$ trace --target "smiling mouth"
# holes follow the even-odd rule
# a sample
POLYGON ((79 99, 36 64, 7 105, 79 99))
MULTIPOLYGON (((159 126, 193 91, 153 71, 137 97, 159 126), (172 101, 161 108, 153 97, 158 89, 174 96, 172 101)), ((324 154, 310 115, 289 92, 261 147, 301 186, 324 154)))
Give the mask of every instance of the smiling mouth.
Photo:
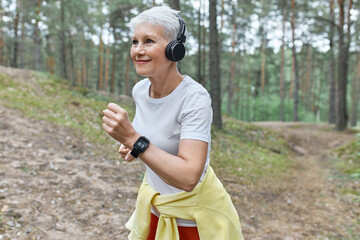
POLYGON ((140 64, 144 64, 149 62, 151 60, 136 60, 136 63, 140 64))

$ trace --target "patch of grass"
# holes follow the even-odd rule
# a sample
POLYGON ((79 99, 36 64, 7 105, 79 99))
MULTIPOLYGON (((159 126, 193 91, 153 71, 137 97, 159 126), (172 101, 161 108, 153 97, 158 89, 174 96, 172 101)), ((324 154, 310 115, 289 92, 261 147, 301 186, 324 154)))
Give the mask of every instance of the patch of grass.
POLYGON ((357 196, 360 196, 360 192, 353 189, 342 189, 341 192, 343 194, 349 194, 357 196))
POLYGON ((24 82, 15 81, 10 77, 6 75, 0 75, 0 103, 7 107, 21 110, 26 116, 51 122, 73 128, 82 132, 93 142, 99 143, 103 143, 109 140, 109 139, 102 129, 102 115, 101 111, 106 108, 108 102, 116 102, 128 111, 130 119, 134 117, 134 106, 128 104, 124 105, 109 97, 104 97, 98 94, 79 87, 73 87, 65 81, 47 73, 32 72, 30 77, 32 81, 24 82))
POLYGON ((3 219, 2 221, 3 218, 1 212, 0 214, 0 234, 6 233, 5 232, 5 227, 3 225, 3 219))
POLYGON ((360 235, 359 228, 360 223, 359 220, 357 224, 351 224, 350 226, 346 226, 346 231, 350 234, 351 238, 349 239, 360 239, 360 235))
POLYGON ((22 165, 20 169, 24 172, 27 173, 29 170, 27 166, 26 165, 22 165))
POLYGON ((333 164, 338 171, 343 174, 352 179, 360 180, 360 134, 358 131, 357 134, 356 139, 352 142, 346 145, 340 147, 335 150, 335 156, 333 160, 333 164))
POLYGON ((231 119, 225 119, 224 130, 213 130, 213 136, 211 158, 211 164, 220 171, 220 175, 229 174, 239 177, 241 181, 254 183, 261 179, 274 180, 281 177, 292 164, 291 157, 291 152, 286 142, 276 134, 270 131, 251 124, 231 119))

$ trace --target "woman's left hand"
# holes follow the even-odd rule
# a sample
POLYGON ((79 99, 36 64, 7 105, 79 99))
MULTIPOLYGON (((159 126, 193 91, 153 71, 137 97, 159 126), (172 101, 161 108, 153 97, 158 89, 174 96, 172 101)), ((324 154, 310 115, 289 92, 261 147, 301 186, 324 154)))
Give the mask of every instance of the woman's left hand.
POLYGON ((135 159, 131 154, 131 153, 130 149, 126 148, 123 144, 121 144, 118 151, 121 157, 122 158, 126 161, 130 162, 134 160, 135 159))
POLYGON ((131 149, 136 140, 140 135, 136 132, 131 123, 129 119, 126 111, 118 105, 114 103, 109 103, 107 109, 103 110, 103 127, 106 132, 113 138, 123 144, 127 148, 131 149))

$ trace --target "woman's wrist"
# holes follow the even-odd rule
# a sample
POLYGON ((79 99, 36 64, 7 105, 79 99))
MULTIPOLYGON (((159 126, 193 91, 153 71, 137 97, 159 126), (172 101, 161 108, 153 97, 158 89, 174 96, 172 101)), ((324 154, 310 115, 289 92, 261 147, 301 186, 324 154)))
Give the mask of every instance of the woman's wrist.
POLYGON ((138 132, 134 131, 134 132, 131 136, 127 138, 126 142, 122 143, 124 146, 131 150, 133 149, 133 146, 135 143, 141 136, 138 132))

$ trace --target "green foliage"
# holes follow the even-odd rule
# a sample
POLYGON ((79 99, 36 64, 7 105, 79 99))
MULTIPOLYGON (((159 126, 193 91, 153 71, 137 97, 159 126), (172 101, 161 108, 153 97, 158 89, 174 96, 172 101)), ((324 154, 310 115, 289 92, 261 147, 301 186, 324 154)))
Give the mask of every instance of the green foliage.
POLYGON ((6 229, 5 228, 3 224, 3 219, 2 221, 3 217, 3 216, 0 212, 0 232, 1 234, 5 232, 6 229))
MULTIPOLYGON (((92 1, 86 0, 41 1, 40 9, 37 9, 36 1, 20 1, 10 0, 2 2, 3 18, 0 24, 3 34, 4 47, 2 51, 5 58, 3 64, 8 66, 15 57, 15 43, 19 43, 17 61, 20 68, 34 68, 34 21, 39 20, 41 44, 40 49, 42 70, 51 71, 64 75, 60 59, 64 58, 68 80, 74 84, 80 75, 86 75, 87 82, 83 84, 93 90, 98 89, 100 69, 99 58, 103 57, 103 68, 108 59, 107 76, 115 81, 114 91, 118 94, 124 94, 125 78, 129 83, 130 89, 138 78, 133 68, 129 67, 130 32, 128 22, 138 13, 153 6, 153 1, 133 0, 92 1), (13 34, 16 11, 21 15, 17 37, 13 34), (104 43, 103 52, 100 52, 99 42, 101 35, 104 43), (48 60, 54 61, 54 70, 48 64, 48 60), (61 21, 61 8, 65 18, 61 21), (106 48, 110 48, 110 54, 106 55, 106 48)), ((221 45, 221 57, 220 66, 221 72, 222 108, 227 111, 228 84, 231 77, 231 67, 234 62, 234 96, 232 102, 232 117, 247 121, 279 120, 279 87, 281 58, 279 48, 281 38, 280 27, 282 23, 282 6, 287 1, 226 1, 217 3, 219 22, 223 26, 218 38, 221 45), (261 90, 262 46, 265 46, 265 88, 262 94, 261 90), (234 54, 232 50, 233 34, 235 37, 234 54), (232 29, 236 23, 236 30, 232 29)), ((329 2, 314 0, 296 2, 296 41, 303 44, 297 44, 297 52, 300 86, 299 120, 309 122, 324 122, 328 120, 328 107, 329 95, 328 80, 330 51, 327 50, 330 27, 329 21, 318 19, 329 19, 329 2), (306 82, 307 73, 311 83, 306 82), (307 57, 309 48, 312 56, 307 57)), ((184 60, 179 64, 182 73, 187 74, 197 80, 199 71, 204 79, 206 88, 210 90, 209 67, 209 40, 208 11, 203 1, 186 0, 181 2, 181 14, 185 20, 189 34, 186 44, 187 54, 184 60), (198 49, 199 44, 201 53, 199 58, 198 49)), ((284 112, 286 121, 293 120, 293 100, 290 93, 291 85, 292 59, 291 40, 285 37, 285 52, 284 85, 285 107, 284 112)), ((350 47, 349 60, 348 79, 355 79, 356 71, 357 53, 350 47)), ((350 24, 352 44, 358 45, 359 24, 350 24)), ((288 22, 290 20, 290 3, 286 4, 288 22)), ((352 9, 358 9, 359 2, 355 2, 352 9)), ((163 5, 165 1, 155 1, 157 5, 163 5)), ((338 14, 338 5, 335 4, 336 19, 338 14)), ((356 12, 351 12, 353 21, 356 17, 356 12)), ((334 47, 335 58, 338 52, 337 46, 334 47)), ((288 23, 285 30, 289 33, 290 27, 288 23)), ((336 40, 339 33, 334 32, 336 40)), ((349 103, 351 97, 348 90, 349 103)))
POLYGON ((349 144, 348 144, 337 149, 335 153, 336 153, 334 164, 337 169, 343 174, 347 176, 352 179, 360 180, 360 129, 356 130, 357 131, 357 135, 355 140, 349 144))

